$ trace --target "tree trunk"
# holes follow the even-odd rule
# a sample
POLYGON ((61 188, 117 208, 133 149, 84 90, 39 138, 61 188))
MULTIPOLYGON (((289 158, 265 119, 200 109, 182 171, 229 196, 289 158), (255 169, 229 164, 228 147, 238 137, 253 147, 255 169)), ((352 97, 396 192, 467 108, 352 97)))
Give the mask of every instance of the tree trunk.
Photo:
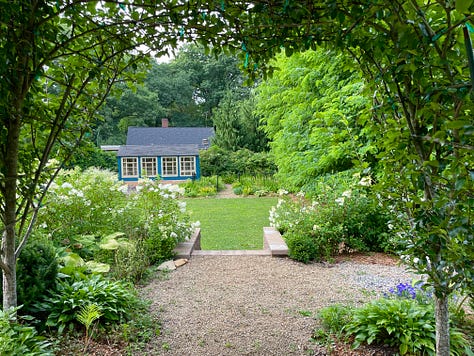
MULTIPOLYGON (((18 176, 19 137, 20 131, 19 108, 10 117, 7 122, 7 136, 5 162, 5 190, 4 215, 3 220, 5 225, 5 229, 2 238, 2 259, 3 285, 2 289, 3 293, 3 311, 17 307, 16 263, 16 256, 15 252, 16 246, 17 192, 18 176)), ((21 107, 18 104, 17 108, 21 107)))
POLYGON ((435 297, 435 308, 436 330, 436 356, 450 356, 450 344, 449 321, 448 298, 445 294, 441 298, 436 296, 435 297))

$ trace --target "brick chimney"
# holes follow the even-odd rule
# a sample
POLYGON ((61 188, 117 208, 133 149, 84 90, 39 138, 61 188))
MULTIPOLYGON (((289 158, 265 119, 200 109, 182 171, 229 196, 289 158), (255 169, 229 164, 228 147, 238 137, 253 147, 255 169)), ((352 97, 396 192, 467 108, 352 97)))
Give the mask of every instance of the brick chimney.
POLYGON ((163 118, 162 117, 161 122, 163 128, 168 128, 169 126, 169 122, 168 118, 163 118))

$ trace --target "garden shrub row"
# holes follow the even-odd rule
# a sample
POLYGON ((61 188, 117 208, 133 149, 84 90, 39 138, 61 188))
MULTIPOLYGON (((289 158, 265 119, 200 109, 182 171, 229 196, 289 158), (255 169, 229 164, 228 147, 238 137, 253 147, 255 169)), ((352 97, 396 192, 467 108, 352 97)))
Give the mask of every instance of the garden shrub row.
POLYGON ((328 260, 338 253, 354 251, 395 252, 398 247, 398 241, 396 233, 390 229, 392 217, 367 192, 363 187, 354 187, 343 192, 339 195, 333 194, 320 195, 315 199, 308 199, 301 193, 294 195, 284 192, 276 205, 270 212, 270 224, 280 231, 288 244, 290 258, 306 263, 313 261, 328 260))
POLYGON ((228 151, 216 146, 212 146, 208 149, 200 152, 201 172, 203 176, 220 175, 218 176, 241 175, 273 175, 276 171, 276 167, 270 153, 266 152, 254 152, 247 149, 241 149, 237 151, 228 151))

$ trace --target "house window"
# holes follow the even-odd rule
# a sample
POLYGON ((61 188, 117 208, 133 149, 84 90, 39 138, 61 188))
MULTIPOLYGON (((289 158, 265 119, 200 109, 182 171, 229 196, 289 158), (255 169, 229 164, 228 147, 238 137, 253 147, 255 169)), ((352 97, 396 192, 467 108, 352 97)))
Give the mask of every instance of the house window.
POLYGON ((122 177, 126 178, 129 177, 138 177, 138 158, 136 157, 124 157, 120 160, 122 160, 122 177))
POLYGON ((157 162, 156 157, 145 157, 141 158, 141 176, 146 177, 156 177, 157 175, 157 162))
POLYGON ((173 176, 177 176, 177 157, 162 157, 162 176, 165 177, 173 176))
POLYGON ((181 176, 192 176, 196 174, 195 160, 195 156, 184 156, 180 157, 180 170, 181 176))

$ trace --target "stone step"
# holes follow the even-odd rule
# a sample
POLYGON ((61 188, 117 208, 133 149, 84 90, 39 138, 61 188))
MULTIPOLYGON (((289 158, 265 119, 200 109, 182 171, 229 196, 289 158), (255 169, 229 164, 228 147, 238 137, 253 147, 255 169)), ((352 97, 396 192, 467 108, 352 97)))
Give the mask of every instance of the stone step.
POLYGON ((263 227, 263 250, 202 250, 200 245, 201 233, 200 229, 196 229, 190 239, 184 242, 178 244, 178 245, 174 250, 177 258, 183 258, 188 259, 192 256, 210 256, 214 255, 227 256, 272 256, 283 257, 288 256, 288 248, 284 240, 280 234, 279 231, 272 227, 263 227))
POLYGON ((192 256, 271 256, 270 250, 195 250, 192 252, 192 256))

